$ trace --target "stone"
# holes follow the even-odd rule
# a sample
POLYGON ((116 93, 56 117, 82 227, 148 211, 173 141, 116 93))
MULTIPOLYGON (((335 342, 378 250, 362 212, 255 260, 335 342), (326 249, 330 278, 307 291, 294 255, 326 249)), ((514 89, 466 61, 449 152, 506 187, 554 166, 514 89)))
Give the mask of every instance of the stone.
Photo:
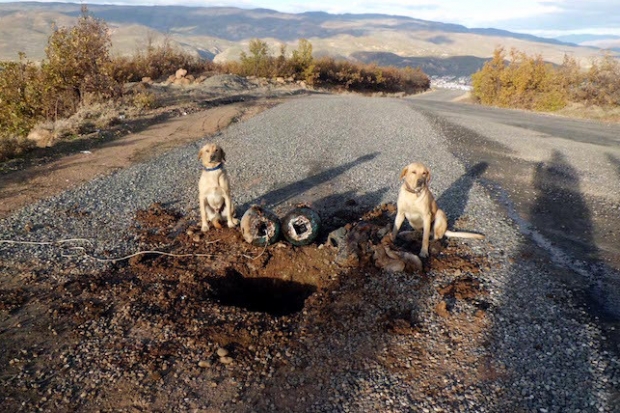
POLYGON ((51 147, 53 143, 54 135, 52 131, 48 129, 40 127, 34 127, 27 136, 27 139, 33 141, 37 147, 42 148, 51 147))

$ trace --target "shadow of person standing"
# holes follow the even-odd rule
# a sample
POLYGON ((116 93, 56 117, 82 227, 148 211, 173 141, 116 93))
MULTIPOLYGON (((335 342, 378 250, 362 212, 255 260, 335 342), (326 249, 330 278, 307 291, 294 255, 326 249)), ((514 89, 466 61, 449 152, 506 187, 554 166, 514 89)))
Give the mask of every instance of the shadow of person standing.
POLYGON ((534 179, 534 186, 538 193, 530 212, 532 224, 548 239, 559 245, 565 251, 574 251, 574 260, 598 259, 598 250, 594 241, 592 217, 589 209, 580 190, 580 180, 577 171, 567 161, 564 155, 557 150, 553 152, 550 162, 544 163, 539 163, 535 166, 534 179))

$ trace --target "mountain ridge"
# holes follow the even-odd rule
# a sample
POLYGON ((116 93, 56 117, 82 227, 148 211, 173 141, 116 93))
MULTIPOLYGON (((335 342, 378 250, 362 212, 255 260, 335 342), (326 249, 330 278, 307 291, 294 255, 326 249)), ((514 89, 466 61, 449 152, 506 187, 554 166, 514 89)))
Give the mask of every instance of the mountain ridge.
MULTIPOLYGON (((331 55, 336 57, 366 61, 373 55, 401 66, 405 61, 417 61, 427 57, 431 66, 437 66, 441 60, 458 57, 473 69, 477 65, 471 65, 474 57, 482 62, 491 56, 494 49, 501 45, 508 49, 513 47, 531 54, 541 54, 545 60, 560 64, 565 52, 585 61, 597 53, 597 49, 578 46, 557 40, 492 28, 468 28, 462 25, 422 20, 411 17, 377 14, 333 14, 317 11, 296 14, 267 9, 244 9, 232 7, 163 6, 101 5, 95 4, 87 6, 94 17, 104 19, 111 29, 115 54, 130 54, 140 47, 143 35, 136 35, 132 30, 139 28, 152 37, 167 38, 189 52, 218 61, 237 59, 253 37, 265 40, 275 52, 284 43, 290 51, 296 47, 298 39, 305 38, 311 42, 317 55, 331 55)), ((62 25, 72 24, 80 14, 81 5, 74 3, 0 2, 0 40, 0 56, 1 60, 16 59, 18 51, 23 50, 34 60, 43 58, 45 45, 53 22, 62 25)), ((446 70, 442 69, 438 71, 445 74, 446 70)), ((446 67, 451 67, 454 59, 446 67)))

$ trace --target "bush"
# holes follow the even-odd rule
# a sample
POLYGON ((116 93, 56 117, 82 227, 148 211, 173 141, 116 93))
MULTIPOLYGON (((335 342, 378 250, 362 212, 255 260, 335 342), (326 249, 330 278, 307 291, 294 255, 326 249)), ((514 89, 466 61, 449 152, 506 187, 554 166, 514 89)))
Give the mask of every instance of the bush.
POLYGON ((373 64, 368 65, 355 63, 343 60, 336 60, 330 57, 324 57, 314 62, 309 74, 308 81, 316 86, 365 93, 381 92, 390 93, 403 92, 409 94, 416 93, 426 90, 430 87, 430 79, 418 68, 410 68, 380 67, 373 64))
POLYGON ((63 27, 55 28, 48 41, 46 52, 47 59, 42 66, 45 77, 46 88, 53 90, 69 101, 55 103, 55 107, 61 106, 74 112, 79 104, 84 104, 86 97, 90 95, 94 100, 108 98, 116 94, 118 85, 109 72, 111 59, 109 53, 111 42, 109 30, 105 22, 94 18, 88 14, 87 7, 82 5, 82 14, 74 27, 70 28, 63 27))
POLYGON ((240 75, 247 76, 270 77, 277 75, 276 66, 276 61, 270 53, 269 48, 267 43, 258 39, 252 39, 249 44, 249 54, 242 52, 240 56, 240 75))
POLYGON ((179 50, 173 46, 169 38, 165 38, 162 44, 155 46, 153 38, 149 37, 147 46, 144 50, 137 50, 132 57, 118 57, 111 62, 111 73, 116 82, 123 83, 140 81, 143 77, 148 77, 154 80, 160 80, 170 75, 175 73, 177 69, 182 68, 186 69, 189 74, 197 74, 202 72, 215 70, 215 65, 211 62, 202 60, 182 50, 179 50))
POLYGON ((25 136, 36 122, 43 117, 42 96, 44 90, 42 86, 42 74, 39 68, 33 63, 26 59, 25 54, 20 53, 18 62, 0 62, 0 136, 25 136))
POLYGON ((12 135, 25 136, 37 122, 67 117, 76 112, 81 105, 95 101, 105 100, 118 93, 118 84, 113 80, 108 71, 110 61, 109 54, 110 40, 107 27, 104 23, 89 16, 86 7, 83 7, 81 16, 74 28, 55 28, 48 41, 45 59, 40 67, 27 60, 25 55, 21 52, 19 61, 0 63, 0 123, 2 127, 0 131, 0 138, 5 138, 12 135))
POLYGON ((563 108, 571 102, 609 106, 620 106, 620 63, 611 56, 607 55, 593 63, 589 71, 583 72, 573 57, 565 56, 562 66, 556 67, 544 62, 540 55, 530 56, 513 49, 507 58, 504 48, 496 48, 493 58, 486 63, 483 68, 472 76, 473 95, 481 104, 530 109, 541 111, 555 111, 563 108))

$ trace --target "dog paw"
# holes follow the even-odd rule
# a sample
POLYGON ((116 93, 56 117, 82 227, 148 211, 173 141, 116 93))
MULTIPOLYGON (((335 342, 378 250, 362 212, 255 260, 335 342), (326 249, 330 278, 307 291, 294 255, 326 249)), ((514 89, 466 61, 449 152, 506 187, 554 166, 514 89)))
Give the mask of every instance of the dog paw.
POLYGON ((429 255, 428 250, 421 250, 419 254, 419 257, 424 258, 428 258, 429 255))
POLYGON ((228 220, 228 226, 229 228, 233 228, 239 225, 239 220, 235 218, 231 218, 233 219, 228 220))
POLYGON ((209 225, 207 224, 202 224, 201 229, 202 232, 207 232, 209 229, 209 225))

